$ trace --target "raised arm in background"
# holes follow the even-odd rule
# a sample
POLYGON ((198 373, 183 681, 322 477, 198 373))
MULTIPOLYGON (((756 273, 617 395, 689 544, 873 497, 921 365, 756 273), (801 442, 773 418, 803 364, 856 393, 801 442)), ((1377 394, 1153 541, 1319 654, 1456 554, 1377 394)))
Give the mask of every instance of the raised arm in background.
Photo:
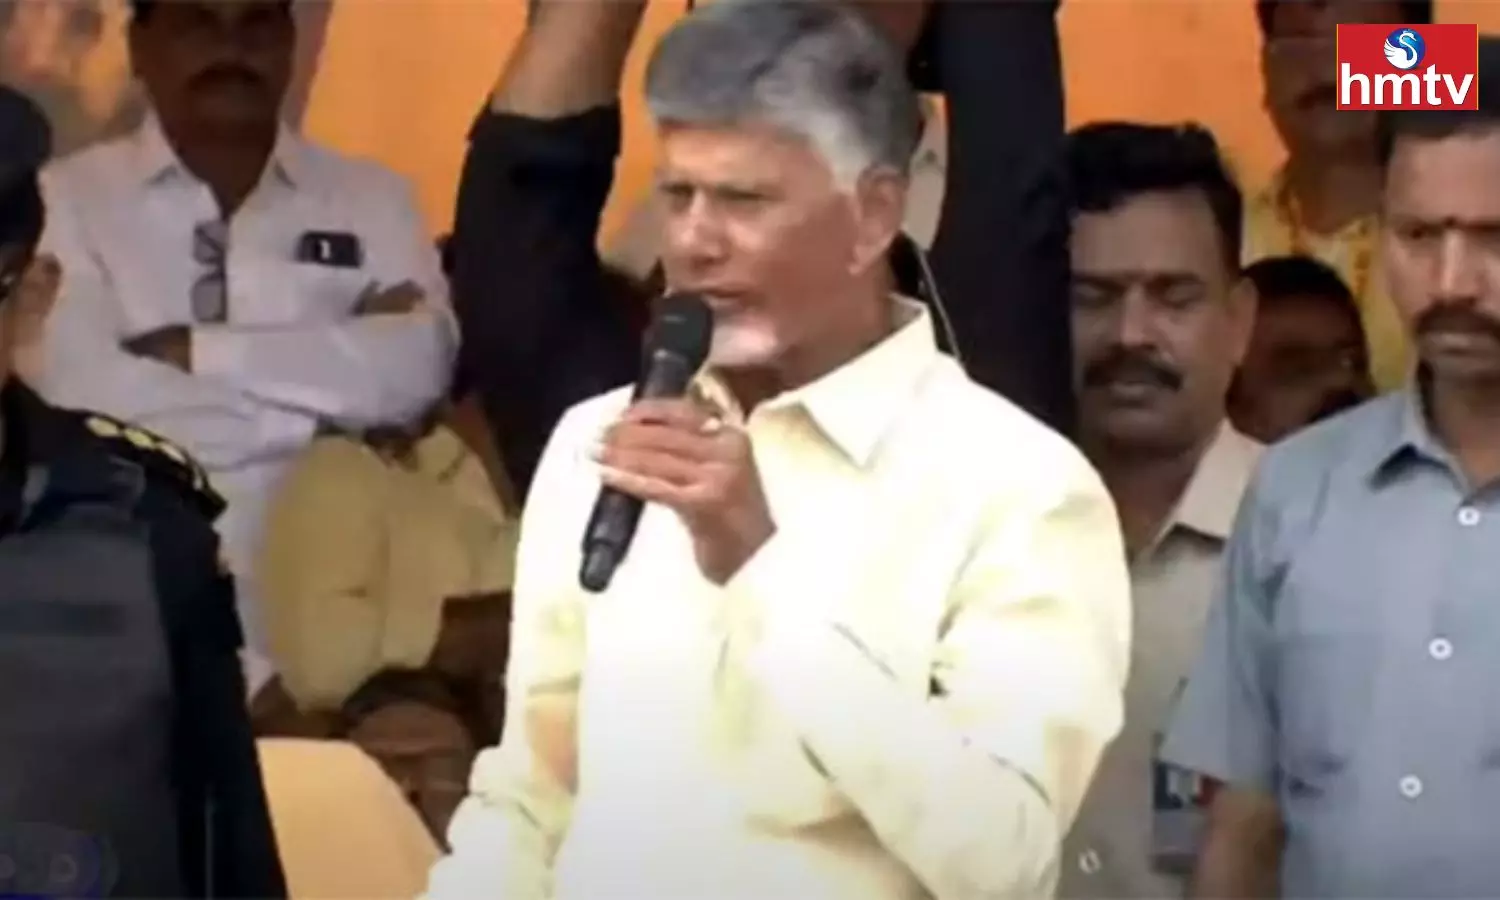
POLYGON ((933 265, 968 374, 1066 435, 1072 435, 1073 407, 1067 302, 1067 198, 1060 151, 1065 133, 1063 86, 1056 22, 1057 0, 1011 0, 996 2, 939 1, 932 10, 937 72, 947 100, 950 156, 942 214, 932 253, 933 265))
POLYGON ((551 431, 570 406, 634 378, 639 337, 620 281, 604 273, 596 249, 597 234, 620 146, 619 88, 625 59, 644 10, 644 0, 543 0, 500 78, 489 104, 471 131, 451 240, 453 301, 464 332, 463 363, 496 431, 499 453, 520 496, 525 496, 551 431))

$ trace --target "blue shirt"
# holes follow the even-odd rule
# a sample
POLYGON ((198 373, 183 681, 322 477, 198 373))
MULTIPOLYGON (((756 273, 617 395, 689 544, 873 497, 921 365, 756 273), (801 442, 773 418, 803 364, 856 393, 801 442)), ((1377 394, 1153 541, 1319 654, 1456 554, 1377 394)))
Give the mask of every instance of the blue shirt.
POLYGON ((1500 703, 1493 692, 1500 684, 1500 498, 1495 485, 1471 487, 1452 456, 1430 432, 1415 389, 1384 396, 1269 449, 1242 502, 1201 652, 1161 750, 1163 759, 1235 786, 1275 796, 1288 831, 1281 875, 1284 897, 1500 897, 1500 703))

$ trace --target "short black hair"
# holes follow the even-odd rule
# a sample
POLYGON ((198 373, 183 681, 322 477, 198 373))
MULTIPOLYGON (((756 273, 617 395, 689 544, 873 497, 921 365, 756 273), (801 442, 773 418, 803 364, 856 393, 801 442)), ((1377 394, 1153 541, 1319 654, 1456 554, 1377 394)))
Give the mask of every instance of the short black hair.
POLYGON ((1301 301, 1307 298, 1316 298, 1337 306, 1358 322, 1360 317, 1355 299, 1348 285, 1333 268, 1313 257, 1295 254, 1263 258, 1245 268, 1242 275, 1254 286, 1260 308, 1273 308, 1281 306, 1292 300, 1301 301))
POLYGON ((1195 123, 1170 126, 1123 122, 1100 122, 1079 127, 1068 135, 1065 152, 1071 189, 1071 214, 1108 211, 1141 194, 1185 190, 1201 191, 1208 203, 1218 229, 1226 265, 1238 271, 1243 227, 1243 198, 1210 131, 1195 123))
POLYGON ((1395 110, 1382 112, 1377 122, 1379 158, 1382 164, 1389 162, 1399 138, 1405 136, 1432 139, 1440 139, 1463 133, 1480 132, 1500 128, 1500 37, 1481 35, 1478 41, 1478 74, 1471 89, 1477 91, 1477 110, 1395 110))
MULTIPOLYGON (((1434 0, 1398 0, 1397 4, 1400 10, 1401 24, 1416 25, 1431 24, 1435 20, 1434 0)), ((1275 15, 1277 8, 1291 3, 1302 2, 1302 0, 1255 0, 1256 15, 1263 39, 1270 39, 1273 35, 1275 15)))

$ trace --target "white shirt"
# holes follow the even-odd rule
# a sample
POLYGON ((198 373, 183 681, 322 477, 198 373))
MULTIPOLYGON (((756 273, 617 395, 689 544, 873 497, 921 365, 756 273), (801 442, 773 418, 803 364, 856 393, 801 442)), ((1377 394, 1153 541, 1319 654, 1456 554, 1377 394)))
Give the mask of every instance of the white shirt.
POLYGON ((628 388, 587 402, 566 415, 544 456, 522 521, 504 737, 481 756, 449 834, 454 853, 433 870, 429 897, 593 900, 597 898, 863 900, 1049 896, 1057 873, 1058 849, 1106 743, 1119 730, 1130 643, 1129 580, 1114 506, 1095 472, 1065 440, 977 384, 936 347, 926 309, 907 307, 910 322, 873 349, 818 381, 762 405, 745 419, 710 375, 699 385, 749 437, 778 532, 724 587, 699 574, 686 530, 670 510, 648 505, 629 555, 606 593, 592 597, 578 587, 579 538, 600 482, 585 453, 628 403, 628 388))
POLYGON ((183 167, 153 117, 135 133, 68 156, 45 169, 41 178, 49 215, 42 250, 56 254, 64 268, 62 294, 48 323, 42 371, 34 374, 41 392, 57 404, 98 410, 140 425, 182 445, 204 465, 229 507, 219 524, 226 557, 238 580, 252 692, 269 677, 251 579, 264 503, 289 459, 308 442, 321 423, 352 431, 415 420, 442 395, 458 344, 440 264, 406 181, 378 165, 341 156, 309 144, 283 128, 263 178, 230 222, 227 259, 228 319, 224 324, 194 325, 190 288, 205 270, 192 256, 195 226, 221 217, 211 190, 183 167), (171 325, 192 325, 192 374, 122 351, 120 341, 171 325), (363 246, 363 267, 342 269, 295 261, 298 238, 312 230, 356 235, 363 246), (353 317, 349 314, 367 284, 392 286, 408 279, 422 286, 428 299, 426 308, 401 316, 353 317))

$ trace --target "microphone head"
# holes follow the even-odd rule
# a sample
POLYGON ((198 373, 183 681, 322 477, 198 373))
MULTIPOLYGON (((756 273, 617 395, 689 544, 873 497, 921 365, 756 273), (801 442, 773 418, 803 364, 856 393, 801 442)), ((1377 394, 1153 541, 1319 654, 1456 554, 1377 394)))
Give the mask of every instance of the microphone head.
POLYGON ((673 293, 665 296, 656 304, 654 316, 646 335, 645 348, 647 359, 663 352, 679 357, 695 370, 702 366, 708 355, 712 340, 714 314, 700 295, 693 293, 673 293))

